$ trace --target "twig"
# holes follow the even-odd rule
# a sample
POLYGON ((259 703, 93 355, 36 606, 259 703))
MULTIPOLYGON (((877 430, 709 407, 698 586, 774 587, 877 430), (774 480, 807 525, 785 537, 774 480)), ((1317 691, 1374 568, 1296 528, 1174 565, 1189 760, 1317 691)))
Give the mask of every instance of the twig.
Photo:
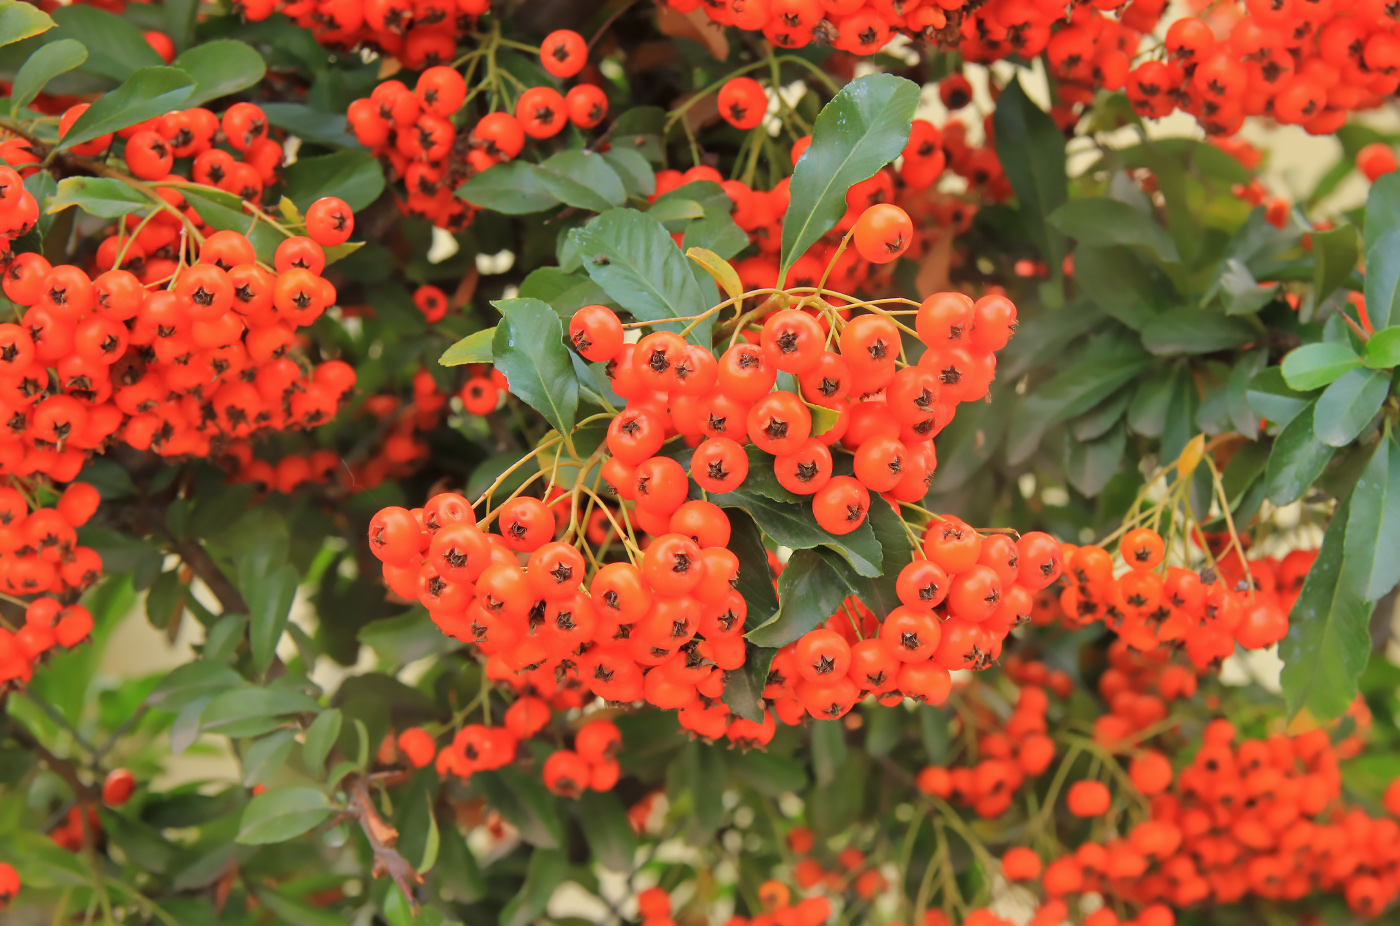
POLYGON ((377 877, 384 873, 388 873, 403 893, 416 917, 419 908, 412 885, 422 883, 423 878, 415 869, 395 848, 399 834, 395 828, 382 818, 371 800, 364 779, 357 776, 350 782, 350 800, 347 806, 347 814, 356 818, 373 850, 375 859, 372 874, 377 877))

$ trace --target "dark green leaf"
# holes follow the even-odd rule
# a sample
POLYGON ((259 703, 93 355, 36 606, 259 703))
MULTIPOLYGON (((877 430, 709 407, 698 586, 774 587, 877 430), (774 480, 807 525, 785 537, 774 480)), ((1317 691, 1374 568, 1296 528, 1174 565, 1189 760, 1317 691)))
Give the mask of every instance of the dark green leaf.
POLYGON ((196 82, 195 88, 184 107, 195 107, 253 86, 263 79, 266 69, 262 56, 253 48, 244 42, 226 39, 217 39, 201 43, 183 52, 172 62, 172 66, 188 73, 196 82))
POLYGON ((167 628, 179 609, 182 609, 187 587, 180 581, 179 573, 173 570, 161 573, 153 583, 147 594, 146 611, 148 621, 155 627, 162 630, 167 628))
POLYGON ((673 196, 669 193, 655 200, 646 213, 664 224, 668 231, 677 232, 682 231, 691 221, 703 218, 706 214, 703 206, 696 200, 673 196))
MULTIPOLYGON (((1374 329, 1380 330, 1400 322, 1400 308, 1396 308, 1400 300, 1400 225, 1388 229, 1376 239, 1374 245, 1369 245, 1366 254, 1366 271, 1364 281, 1364 294, 1367 314, 1374 329)), ((1370 239, 1371 221, 1368 215, 1366 238, 1370 239)))
POLYGON ((104 836, 109 842, 119 848, 130 864, 157 875, 164 875, 178 864, 181 854, 181 849, 161 835, 160 831, 138 820, 101 808, 99 812, 104 836))
POLYGON ((0 4, 0 45, 9 45, 40 34, 55 27, 55 22, 50 16, 35 5, 21 0, 3 0, 0 4))
MULTIPOLYGON (((23 64, 14 79, 11 95, 11 116, 29 104, 44 88, 50 80, 83 64, 88 58, 87 48, 76 39, 66 38, 44 44, 34 51, 23 64)), ((26 2, 20 6, 33 8, 26 2)))
POLYGON ((1068 197, 1064 138, 1054 120, 1037 106, 1026 94, 1019 79, 1014 79, 1005 88, 998 99, 993 119, 996 150, 1006 176, 1015 192, 1026 227, 1049 267, 1058 268, 1064 253, 1063 241, 1058 231, 1049 225, 1048 218, 1068 197))
POLYGON ((646 158, 635 149, 614 147, 603 153, 604 157, 624 184, 628 195, 642 197, 651 196, 655 191, 655 174, 646 158))
POLYGON ((82 70, 119 82, 124 81, 138 69, 161 66, 165 63, 145 39, 141 31, 121 16, 88 4, 73 4, 55 9, 53 19, 60 27, 54 34, 55 38, 70 38, 81 42, 88 51, 88 58, 82 70))
POLYGON ((1095 497, 1104 487, 1117 470, 1126 448, 1126 428, 1120 424, 1112 428, 1107 435, 1088 442, 1079 441, 1066 434, 1066 452, 1065 467, 1066 477, 1073 486, 1086 496, 1095 497))
POLYGON ((1079 363, 1061 372, 1027 396, 1010 417, 1007 453, 1009 462, 1016 464, 1028 458, 1036 449, 1044 432, 1054 424, 1083 413, 1096 406, 1146 369, 1151 361, 1139 354, 1125 352, 1119 356, 1092 363, 1079 363))
POLYGON ((1280 644, 1279 653, 1285 664, 1280 679, 1290 715, 1306 708, 1316 722, 1324 722, 1340 716, 1353 704, 1358 682, 1370 655, 1371 643, 1368 627, 1371 607, 1342 581, 1345 537, 1351 499, 1346 499, 1338 507, 1292 612, 1288 634, 1280 644))
POLYGON ((1356 268, 1359 255, 1358 236, 1355 228, 1350 225, 1343 225, 1337 228, 1321 232, 1317 231, 1311 232, 1312 250, 1314 265, 1313 289, 1315 302, 1320 303, 1346 283, 1356 268))
POLYGON ((451 826, 441 829, 440 861, 433 874, 434 886, 443 899, 450 902, 467 903, 475 902, 486 894, 486 886, 479 864, 457 828, 451 826))
POLYGON ((259 673, 265 673, 275 657, 277 645, 286 626, 300 577, 293 565, 285 564, 260 578, 252 587, 244 590, 250 613, 250 642, 254 666, 259 673))
POLYGON ((793 642, 835 614, 850 590, 835 568, 816 551, 808 549, 795 551, 778 579, 779 612, 772 621, 747 633, 750 642, 759 646, 780 647, 793 642))
POLYGON ((496 921, 499 926, 529 926, 539 919, 555 890, 564 880, 568 871, 567 859, 562 851, 557 849, 537 849, 530 853, 525 879, 518 893, 502 908, 496 921))
POLYGON ((1284 380, 1291 389, 1306 392, 1328 385, 1347 372, 1360 366, 1361 360, 1347 343, 1318 342, 1299 347, 1285 356, 1281 364, 1281 372, 1284 380))
MULTIPOLYGON (((1171 284, 1160 271, 1127 247, 1092 247, 1081 244, 1074 252, 1075 280, 1080 292, 1109 316, 1140 332, 1147 322, 1168 308, 1168 298, 1172 291, 1171 284)), ((1050 315, 1074 315, 1073 307, 1050 315)))
POLYGON ((1230 372, 1226 387, 1226 402, 1231 423, 1237 432, 1251 438, 1257 433, 1259 425, 1258 418, 1251 409, 1248 394, 1252 378, 1266 365, 1268 358, 1267 348, 1260 348, 1236 358, 1230 372))
POLYGON ((568 272, 556 267, 540 267, 531 272, 521 284, 518 295, 523 298, 535 298, 548 303, 563 318, 569 318, 580 308, 589 305, 611 303, 610 297, 584 272, 568 272))
POLYGON ((844 726, 839 723, 818 723, 813 724, 810 735, 812 764, 818 786, 829 785, 849 759, 849 751, 846 744, 844 726))
POLYGON ((540 212, 560 204, 559 200, 547 187, 539 170, 534 165, 521 161, 512 161, 497 165, 470 178, 457 189, 456 195, 470 203, 484 209, 509 215, 518 215, 540 212))
POLYGON ((578 385, 564 340, 564 330, 560 318, 549 305, 538 300, 516 298, 492 303, 502 313, 502 321, 495 329, 492 345, 495 367, 506 377, 511 392, 543 415, 556 430, 566 434, 573 429, 578 403, 578 385))
POLYGON ((1364 250, 1369 255, 1375 245, 1383 235, 1390 231, 1400 227, 1400 176, 1393 172, 1382 176, 1371 185, 1366 204, 1364 232, 1364 250))
POLYGON ((319 714, 306 731, 302 746, 303 764, 314 774, 319 775, 340 734, 343 723, 343 716, 340 710, 331 707, 319 714))
POLYGON ((290 754, 295 735, 293 731, 285 729, 276 731, 254 742, 243 755, 242 762, 244 773, 242 785, 250 788, 265 782, 283 766, 290 754))
POLYGON ((757 750, 742 752, 732 750, 726 754, 727 762, 735 778, 761 794, 771 797, 778 797, 785 793, 802 791, 808 784, 809 779, 806 769, 796 760, 757 750))
POLYGON ((358 641, 374 650, 384 666, 400 666, 443 650, 445 641, 442 633, 424 610, 420 608, 399 616, 373 621, 361 628, 357 635, 358 641))
POLYGON ((812 142, 795 167, 790 185, 791 199, 784 219, 779 277, 780 285, 789 267, 836 224, 847 210, 846 195, 852 185, 866 180, 899 155, 907 142, 919 96, 919 86, 893 74, 870 74, 848 83, 823 107, 814 124, 812 142))
POLYGON ((262 102, 261 106, 270 124, 286 130, 291 134, 305 141, 333 148, 358 148, 362 147, 355 137, 347 131, 347 120, 344 112, 326 112, 300 103, 262 102))
POLYGON ((1199 309, 1184 308, 1171 310, 1147 321, 1141 329, 1143 347, 1152 353, 1160 355, 1200 354, 1235 348, 1260 337, 1259 331, 1246 320, 1199 309))
POLYGON ((1246 396, 1249 407, 1257 414, 1271 423, 1282 426, 1289 422, 1309 405, 1310 399, 1307 394, 1291 389, 1285 382, 1280 367, 1274 366, 1259 370, 1249 381, 1246 396))
POLYGON ((1050 224, 1066 235, 1084 244, 1099 247, 1107 247, 1125 245, 1147 247, 1161 261, 1175 263, 1181 260, 1167 231, 1149 217, 1125 202, 1107 198, 1089 197, 1071 200, 1060 205, 1047 217, 1050 224))
POLYGON ((402 800, 406 802, 403 819, 399 825, 400 837, 398 848, 400 852, 420 874, 425 874, 436 865, 441 844, 441 835, 434 811, 434 796, 437 789, 437 780, 434 772, 430 769, 418 772, 413 785, 402 800))
POLYGON ((723 703, 741 717, 756 723, 763 723, 764 705, 762 694, 776 649, 748 643, 746 647, 746 660, 745 665, 727 674, 724 692, 722 697, 723 703))
POLYGON ((1094 408, 1070 422, 1070 431, 1076 440, 1086 441, 1095 439, 1104 435, 1122 418, 1135 394, 1129 388, 1120 390, 1112 396, 1094 408))
POLYGON ((455 343, 442 354, 439 363, 444 366, 455 366, 467 364, 488 364, 493 362, 492 345, 495 333, 495 327, 473 333, 455 343))
POLYGON ((1260 285, 1244 262, 1235 258, 1226 258, 1218 280, 1219 293, 1227 315, 1254 315, 1274 299, 1275 286, 1271 284, 1260 285))
POLYGON ((1365 601, 1376 601, 1391 591, 1400 579, 1400 510, 1400 448, 1392 435, 1379 441, 1357 483, 1350 500, 1350 512, 1346 527, 1341 584, 1352 596, 1365 601))
POLYGON ((720 826, 724 815, 723 794, 726 785, 722 749, 716 745, 691 742, 686 747, 683 757, 686 785, 691 795, 696 823, 703 833, 711 834, 720 826))
MULTIPOLYGON (((856 752, 843 764, 834 780, 829 785, 813 787, 806 797, 807 819, 820 838, 824 839, 847 830, 861 819, 867 787, 871 781, 869 759, 862 753, 856 752)), ((839 721, 814 721, 818 724, 839 725, 839 721)))
POLYGON ((344 926, 344 918, 339 914, 329 910, 269 889, 256 890, 258 901, 270 911, 279 923, 284 923, 288 926, 344 926))
POLYGON ((603 212, 626 201, 627 194, 622 181, 603 155, 576 149, 560 152, 545 160, 538 168, 540 181, 553 196, 565 204, 593 212, 603 212))
POLYGON ((564 832, 554 799, 544 786, 538 775, 525 775, 512 769, 503 769, 496 771, 474 773, 472 783, 478 786, 486 797, 489 805, 517 828, 525 841, 541 849, 555 849, 565 844, 564 832))
POLYGON ((177 712, 192 701, 213 696, 243 685, 243 678, 229 666, 198 660, 179 666, 166 675, 147 696, 146 703, 151 707, 167 711, 177 712))
POLYGON ((204 710, 201 719, 201 729, 207 732, 214 732, 233 737, 259 736, 285 724, 287 715, 317 712, 321 707, 316 701, 301 693, 283 689, 243 687, 219 693, 204 710))
POLYGON ((334 809, 323 793, 314 787, 274 787, 254 797, 244 809, 236 842, 247 844, 263 844, 288 841, 314 828, 330 816, 334 809))
POLYGON ((746 629, 752 629, 765 623, 778 611, 778 602, 773 588, 772 575, 759 531, 752 517, 742 510, 730 509, 727 513, 731 526, 729 548, 738 558, 740 564, 736 589, 743 597, 747 606, 746 629))
POLYGON ((1365 344, 1363 363, 1367 367, 1375 369, 1390 369, 1400 365, 1400 325, 1393 325, 1376 332, 1365 344))
POLYGON ((1310 407, 1305 414, 1300 414, 1286 425, 1275 441, 1266 470, 1267 498, 1276 505, 1287 505, 1302 496, 1322 472, 1336 451, 1317 440, 1313 430, 1313 415, 1310 407))
POLYGON ((1322 443, 1332 447, 1342 447, 1352 442, 1377 413, 1389 393, 1390 381, 1388 377, 1374 370, 1358 369, 1344 374, 1329 386, 1320 397, 1314 410, 1314 433, 1322 443))
POLYGON ((165 113, 185 102, 194 88, 193 77, 178 69, 164 66, 139 68, 121 86, 99 98, 75 121, 57 147, 66 149, 165 113))
POLYGON ((1140 382, 1127 411, 1127 424, 1134 432, 1147 437, 1156 438, 1161 436, 1172 394, 1175 375, 1174 371, 1163 371, 1140 382))
POLYGON ((580 796, 577 806, 580 826, 592 852, 592 857, 605 867, 616 872, 631 873, 638 842, 622 803, 613 792, 597 792, 589 790, 580 796))
MULTIPOLYGON (((872 577, 880 575, 882 553, 867 519, 856 530, 840 536, 829 533, 815 523, 808 504, 781 502, 761 494, 759 490, 750 486, 746 484, 733 492, 710 495, 710 501, 725 508, 742 508, 750 514, 763 532, 777 544, 798 550, 822 546, 830 549, 862 576, 872 577)), ((755 477, 751 470, 750 479, 755 477)))
MULTIPOLYGON (((603 213, 583 227, 570 232, 570 238, 575 242, 587 273, 619 305, 642 321, 661 321, 665 319, 698 316, 709 307, 688 262, 665 228, 653 216, 628 209, 614 209, 603 213)), ((707 319, 697 325, 690 337, 693 343, 710 346, 713 319, 707 319)), ((652 330, 681 330, 686 323, 655 326, 652 330)))
POLYGON ((378 198, 384 187, 384 179, 381 165, 368 151, 351 149, 320 156, 299 159, 284 169, 285 194, 304 212, 317 199, 327 196, 340 197, 352 210, 359 211, 365 209, 378 198))

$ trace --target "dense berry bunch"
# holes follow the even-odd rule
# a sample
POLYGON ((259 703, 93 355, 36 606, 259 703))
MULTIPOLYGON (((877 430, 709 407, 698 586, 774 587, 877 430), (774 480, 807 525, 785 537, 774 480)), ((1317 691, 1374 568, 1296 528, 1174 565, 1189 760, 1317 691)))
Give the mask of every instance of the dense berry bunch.
POLYGON ((667 7, 685 13, 703 9, 713 22, 750 31, 761 31, 770 42, 782 48, 801 48, 810 44, 830 45, 853 55, 872 55, 881 49, 898 33, 928 40, 946 39, 957 35, 957 25, 966 6, 975 7, 964 0, 918 0, 899 2, 884 0, 776 0, 761 3, 727 0, 665 0, 667 7))
POLYGON ((1113 556, 1100 546, 1066 547, 1066 586, 1058 598, 1067 623, 1076 627, 1102 620, 1133 648, 1146 652, 1161 647, 1182 647, 1200 669, 1216 665, 1233 653, 1237 643, 1247 649, 1260 649, 1278 642, 1288 631, 1288 616, 1317 551, 1292 551, 1281 561, 1266 559, 1243 563, 1235 550, 1220 559, 1214 568, 1193 569, 1177 565, 1166 565, 1166 548, 1161 536, 1149 528, 1136 528, 1123 535, 1118 552, 1124 568, 1116 567, 1113 556))
POLYGON ((400 60, 405 66, 416 70, 451 61, 455 56, 459 39, 476 31, 479 18, 490 10, 490 0, 316 0, 238 0, 237 9, 248 21, 262 21, 279 12, 289 17, 299 26, 310 30, 320 44, 339 49, 367 49, 400 60))
MULTIPOLYGON (((523 89, 511 111, 499 110, 478 114, 466 109, 469 97, 466 80, 455 68, 434 62, 419 75, 412 89, 396 79, 378 84, 369 97, 355 100, 348 109, 349 125, 359 141, 387 162, 404 187, 400 204, 406 214, 423 216, 442 228, 459 229, 470 222, 472 207, 454 194, 464 180, 499 163, 511 161, 521 154, 528 139, 542 141, 555 137, 569 125, 588 130, 600 125, 608 111, 608 97, 596 83, 578 82, 564 94, 549 84, 523 89)), ((587 48, 581 36, 566 29, 549 34, 540 49, 542 65, 555 77, 568 78, 577 75, 587 61, 587 48)))

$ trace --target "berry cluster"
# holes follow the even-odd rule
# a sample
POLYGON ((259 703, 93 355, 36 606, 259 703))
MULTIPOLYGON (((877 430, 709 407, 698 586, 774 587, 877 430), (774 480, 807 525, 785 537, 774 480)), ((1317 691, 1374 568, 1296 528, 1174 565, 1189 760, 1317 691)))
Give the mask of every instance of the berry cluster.
POLYGON ((1126 569, 1116 570, 1113 555, 1099 545, 1065 546, 1068 583, 1059 596, 1067 624, 1077 627, 1101 620, 1131 646, 1141 651, 1181 646, 1200 669, 1218 664, 1233 653, 1237 643, 1247 649, 1261 649, 1281 640, 1288 630, 1288 612, 1317 553, 1296 551, 1277 564, 1268 560, 1244 563, 1236 553, 1221 558, 1214 568, 1195 569, 1165 564, 1166 547, 1162 537, 1150 528, 1136 528, 1123 535, 1117 552, 1126 569))
MULTIPOLYGON (((25 612, 25 625, 15 632, 0 627, 0 695, 27 683, 41 659, 56 647, 72 648, 87 639, 93 628, 93 617, 86 607, 75 603, 65 605, 50 597, 40 597, 31 602, 25 612)), ((101 567, 96 552, 84 548, 87 552, 101 567)), ((88 581, 96 581, 95 573, 88 581)), ((52 564, 45 561, 51 570, 52 564)))
POLYGON ((236 9, 249 21, 262 21, 279 12, 287 16, 300 27, 309 30, 319 43, 328 47, 347 50, 368 49, 383 55, 397 58, 408 68, 418 70, 455 58, 458 38, 476 31, 478 19, 490 11, 490 0, 319 0, 237 0, 236 9))
POLYGON ((840 718, 866 695, 893 706, 907 698, 936 705, 945 701, 952 687, 950 671, 984 669, 998 659, 1009 631, 1029 621, 1035 593, 1056 581, 1061 573, 1060 544, 1045 533, 1029 533, 1014 542, 1004 534, 983 535, 957 518, 936 520, 925 533, 922 554, 901 570, 895 585, 901 604, 880 621, 853 596, 822 626, 777 652, 763 696, 772 699, 776 717, 792 725, 809 715, 826 719, 840 718))
MULTIPOLYGON (((555 137, 570 123, 583 130, 599 126, 609 109, 605 92, 593 83, 578 82, 564 95, 552 86, 536 86, 521 91, 512 112, 496 111, 472 118, 469 131, 461 131, 455 121, 470 99, 465 78, 450 66, 436 64, 421 72, 412 90, 398 80, 382 81, 369 96, 350 103, 347 119, 357 139, 385 161, 404 185, 400 206, 406 214, 424 217, 441 227, 456 230, 470 222, 471 207, 453 194, 465 179, 500 163, 512 160, 523 151, 527 138, 540 141, 555 137)), ((576 76, 587 61, 587 45, 581 36, 569 30, 559 30, 546 37, 540 49, 541 63, 549 73, 562 79, 576 76)), ((428 307, 422 309, 433 320, 428 307)))
POLYGON ((918 0, 895 3, 879 0, 774 0, 758 3, 729 0, 664 0, 668 6, 682 14, 703 9, 710 19, 720 25, 761 32, 774 46, 796 49, 812 44, 830 45, 852 55, 872 55, 881 49, 898 33, 929 40, 942 39, 947 31, 956 36, 956 27, 966 5, 964 0, 918 0))

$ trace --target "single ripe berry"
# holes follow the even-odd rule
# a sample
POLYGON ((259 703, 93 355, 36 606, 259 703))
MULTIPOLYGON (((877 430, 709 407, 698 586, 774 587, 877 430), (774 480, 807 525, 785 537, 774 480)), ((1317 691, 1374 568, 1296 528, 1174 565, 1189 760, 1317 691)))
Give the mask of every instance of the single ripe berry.
POLYGON ((135 776, 126 768, 117 768, 108 773, 103 783, 102 790, 102 798, 104 803, 111 807, 120 807, 128 801, 134 792, 136 785, 135 776))
POLYGON ((1071 786, 1067 798, 1067 806, 1073 815, 1084 818, 1100 816, 1108 811, 1111 804, 1111 795, 1106 785, 1096 780, 1082 780, 1071 786))
POLYGON ((743 130, 749 130, 758 126, 766 113, 768 103, 766 93, 757 81, 748 77, 737 77, 727 82, 718 92, 718 104, 721 117, 733 127, 743 130))
POLYGON ((854 228, 854 244, 861 256, 872 263, 881 264, 895 260, 907 251, 913 239, 913 225, 907 213, 899 207, 888 203, 879 203, 866 209, 857 221, 854 228))
POLYGON ((414 768, 423 768, 432 763, 437 756, 437 748, 432 736, 423 729, 415 727, 404 730, 397 739, 398 749, 414 768))

